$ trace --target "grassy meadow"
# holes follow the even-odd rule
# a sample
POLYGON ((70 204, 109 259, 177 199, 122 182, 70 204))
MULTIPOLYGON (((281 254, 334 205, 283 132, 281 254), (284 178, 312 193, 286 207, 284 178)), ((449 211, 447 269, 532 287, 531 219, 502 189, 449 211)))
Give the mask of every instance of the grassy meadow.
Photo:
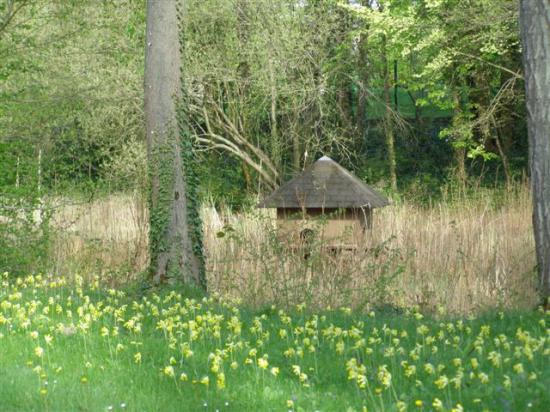
MULTIPOLYGON (((227 297, 244 299, 249 306, 258 307, 270 304, 289 306, 305 302, 311 307, 322 308, 346 305, 363 311, 380 304, 404 308, 417 305, 424 311, 433 312, 440 306, 453 313, 468 314, 496 308, 530 308, 537 302, 534 245, 532 231, 530 193, 526 184, 519 184, 507 191, 477 191, 474 197, 449 196, 428 206, 396 201, 392 206, 374 212, 374 228, 364 236, 362 248, 354 253, 327 254, 321 238, 311 246, 310 259, 304 261, 302 253, 293 253, 292 246, 277 237, 273 210, 255 210, 239 213, 203 206, 202 213, 209 290, 227 297)), ((143 199, 133 195, 117 195, 86 203, 59 207, 54 218, 57 232, 52 250, 52 272, 63 275, 78 273, 85 277, 98 275, 115 285, 136 279, 147 264, 147 211, 143 199)))
POLYGON ((79 276, 72 281, 38 275, 14 279, 5 274, 1 278, 0 305, 0 404, 2 411, 333 411, 544 411, 550 403, 550 328, 550 311, 500 312, 462 318, 442 314, 424 316, 415 308, 398 313, 379 311, 359 313, 345 307, 327 311, 313 310, 302 304, 285 310, 272 306, 252 311, 241 304, 218 296, 202 297, 180 287, 161 291, 102 287, 99 278, 86 283, 79 276))
POLYGON ((209 295, 175 284, 156 290, 144 280, 147 257, 147 210, 143 201, 134 195, 116 195, 80 204, 60 199, 52 221, 51 267, 42 274, 19 277, 0 275, 0 410, 5 411, 370 411, 545 411, 550 403, 550 312, 536 307, 537 301, 529 191, 522 185, 498 194, 479 192, 475 198, 447 198, 428 206, 399 202, 375 213, 374 228, 364 236, 362 248, 351 252, 329 253, 320 238, 308 247, 309 258, 304 261, 304 251, 278 237, 273 211, 260 210, 236 213, 205 206, 202 211, 209 295))
POLYGON ((550 57, 550 0, 0 0, 0 412, 525 412, 550 412, 550 297, 539 278, 533 224, 539 229, 541 198, 548 199, 548 132, 549 72, 539 56, 550 57), (283 230, 275 209, 256 209, 263 196, 292 179, 296 180, 272 198, 280 204, 309 207, 307 223, 294 213, 283 230), (348 225, 349 233, 332 240, 334 234, 348 225), (370 184, 383 198, 358 182, 370 184))

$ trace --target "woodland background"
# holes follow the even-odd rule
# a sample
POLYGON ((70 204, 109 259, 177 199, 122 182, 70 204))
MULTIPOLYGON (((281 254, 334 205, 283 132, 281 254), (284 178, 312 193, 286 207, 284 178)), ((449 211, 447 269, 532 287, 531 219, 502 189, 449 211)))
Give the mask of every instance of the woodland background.
MULTIPOLYGON (((396 0, 389 2, 365 0, 189 0, 183 3, 186 24, 182 26, 184 83, 196 153, 200 203, 209 207, 203 211, 207 251, 234 256, 234 248, 220 249, 215 242, 244 221, 237 217, 252 212, 258 198, 326 154, 393 199, 394 211, 383 214, 381 227, 394 227, 397 232, 379 231, 377 241, 385 242, 399 231, 409 230, 412 237, 398 236, 400 255, 440 256, 441 241, 451 251, 437 265, 414 270, 423 275, 464 272, 477 279, 482 272, 498 279, 485 287, 490 295, 505 277, 520 285, 534 269, 528 188, 527 131, 516 0, 396 0), (488 227, 490 241, 481 247, 470 242, 488 227), (422 228, 431 228, 425 237, 412 236, 422 228), (513 245, 513 233, 521 246, 513 245)), ((7 0, 0 2, 0 250, 0 267, 20 274, 52 268, 57 271, 84 271, 86 267, 120 275, 143 271, 147 260, 146 202, 147 172, 143 114, 143 70, 145 42, 145 0, 7 0)), ((391 273, 409 268, 401 259, 391 273)), ((423 292, 431 296, 436 285, 423 292)))

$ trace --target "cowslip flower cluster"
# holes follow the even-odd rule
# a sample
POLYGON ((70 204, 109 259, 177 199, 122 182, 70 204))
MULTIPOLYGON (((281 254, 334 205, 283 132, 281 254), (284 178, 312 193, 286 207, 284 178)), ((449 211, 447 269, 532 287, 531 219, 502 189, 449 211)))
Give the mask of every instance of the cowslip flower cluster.
MULTIPOLYGON (((52 381, 52 376, 62 376, 68 368, 63 363, 63 343, 78 339, 82 341, 81 366, 78 376, 79 385, 92 385, 96 373, 108 362, 135 369, 135 373, 151 373, 170 387, 222 394, 237 387, 246 379, 266 388, 274 387, 280 379, 291 382, 293 391, 299 394, 315 391, 318 384, 337 376, 341 384, 348 385, 357 405, 374 411, 383 404, 400 411, 429 407, 435 410, 483 410, 483 387, 497 385, 510 394, 526 382, 541 383, 547 374, 550 354, 550 330, 546 325, 550 313, 541 309, 536 324, 509 329, 503 319, 490 324, 474 319, 438 321, 425 316, 414 309, 406 311, 395 321, 379 320, 375 312, 356 317, 350 307, 324 314, 309 312, 307 305, 300 304, 291 311, 274 308, 262 314, 243 315, 244 309, 234 302, 215 296, 199 299, 188 298, 174 290, 163 294, 151 293, 134 300, 121 290, 100 288, 98 278, 87 283, 77 277, 74 282, 40 275, 12 279, 5 274, 1 276, 0 307, 0 340, 21 335, 28 343, 25 364, 39 377, 38 395, 49 397, 56 388, 45 383, 52 381), (92 344, 105 349, 108 360, 90 359, 89 348, 92 344)), ((299 401, 291 400, 287 406, 293 409, 299 401)), ((290 396, 283 392, 282 408, 290 396)))

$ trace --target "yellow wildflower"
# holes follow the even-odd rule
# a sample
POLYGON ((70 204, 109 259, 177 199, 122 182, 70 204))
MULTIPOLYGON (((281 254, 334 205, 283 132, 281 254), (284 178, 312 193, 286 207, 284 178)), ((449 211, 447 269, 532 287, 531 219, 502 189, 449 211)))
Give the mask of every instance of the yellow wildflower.
POLYGON ((218 389, 220 389, 220 390, 225 388, 225 375, 222 371, 221 373, 217 374, 216 384, 218 389))
POLYGON ((260 368, 266 370, 269 364, 266 358, 261 357, 263 358, 258 358, 257 363, 259 367, 260 368))
POLYGON ((435 367, 430 363, 426 363, 424 366, 424 368, 425 372, 431 375, 435 373, 435 367))
POLYGON ((478 377, 481 383, 486 384, 489 382, 489 377, 486 373, 480 372, 478 375, 478 377))
POLYGON ((432 403, 432 405, 436 411, 438 411, 443 409, 443 404, 441 400, 437 398, 435 398, 432 403))
POLYGON ((406 368, 404 373, 406 377, 410 377, 416 374, 416 366, 414 365, 408 365, 406 368))
POLYGON ((446 375, 442 375, 435 381, 435 385, 439 388, 437 389, 443 389, 448 385, 449 381, 446 375))
POLYGON ((456 407, 451 409, 451 412, 463 412, 464 410, 464 409, 460 403, 457 403, 456 407))
POLYGON ((366 375, 362 374, 358 374, 357 377, 357 383, 360 389, 364 389, 367 387, 368 381, 366 375))
POLYGON ((163 372, 166 376, 170 377, 174 377, 175 375, 175 374, 173 366, 169 365, 164 367, 163 372))
POLYGON ((524 373, 524 369, 522 363, 518 363, 513 366, 513 370, 518 374, 520 374, 524 373))
POLYGON ((379 367, 379 368, 377 376, 380 382, 385 388, 389 388, 391 385, 392 376, 390 372, 387 369, 387 365, 383 365, 379 367))

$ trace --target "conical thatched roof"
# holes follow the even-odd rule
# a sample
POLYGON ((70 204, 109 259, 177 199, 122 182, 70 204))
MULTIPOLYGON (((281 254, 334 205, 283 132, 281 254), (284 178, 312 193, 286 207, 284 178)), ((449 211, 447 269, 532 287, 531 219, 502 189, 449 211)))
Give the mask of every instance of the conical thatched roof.
POLYGON ((284 184, 257 206, 263 208, 353 208, 368 207, 375 208, 389 205, 388 199, 370 187, 327 156, 323 156, 300 174, 284 184))

